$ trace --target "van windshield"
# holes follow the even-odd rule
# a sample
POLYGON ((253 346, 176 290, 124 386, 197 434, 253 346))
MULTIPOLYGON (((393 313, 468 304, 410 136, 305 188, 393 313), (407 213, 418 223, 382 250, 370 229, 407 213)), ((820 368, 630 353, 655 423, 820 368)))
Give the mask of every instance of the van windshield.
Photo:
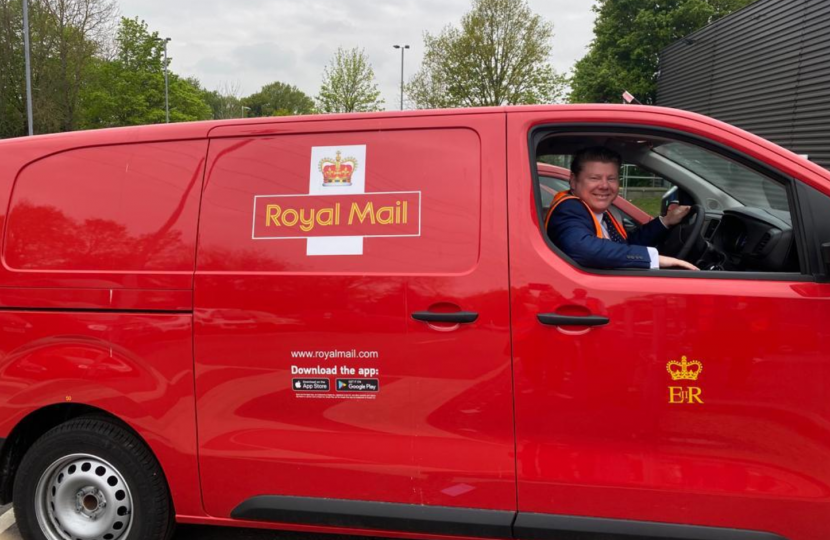
POLYGON ((762 175, 722 156, 697 147, 680 142, 671 142, 654 147, 653 151, 706 180, 745 206, 760 208, 767 210, 789 211, 785 187, 762 175))

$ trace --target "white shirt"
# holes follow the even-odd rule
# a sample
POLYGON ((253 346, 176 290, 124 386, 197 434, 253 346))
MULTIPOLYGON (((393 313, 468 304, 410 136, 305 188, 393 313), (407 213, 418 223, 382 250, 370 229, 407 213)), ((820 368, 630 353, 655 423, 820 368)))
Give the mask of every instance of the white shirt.
MULTIPOLYGON (((649 255, 650 261, 650 269, 659 269, 659 254, 656 248, 650 247, 646 247, 649 255)), ((598 221, 601 227, 604 239, 610 239, 610 236, 604 221, 604 213, 594 214, 595 217, 598 221)), ((662 218, 661 223, 662 225, 662 218)))

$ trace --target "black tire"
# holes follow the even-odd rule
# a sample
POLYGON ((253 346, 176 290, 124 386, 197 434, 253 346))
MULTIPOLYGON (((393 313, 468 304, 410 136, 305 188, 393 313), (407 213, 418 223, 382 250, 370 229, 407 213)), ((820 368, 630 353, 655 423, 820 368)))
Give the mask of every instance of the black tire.
POLYGON ((55 427, 35 442, 22 459, 13 485, 13 500, 16 519, 23 540, 103 540, 168 540, 173 534, 174 514, 167 484, 161 468, 152 453, 137 437, 114 421, 98 417, 81 417, 55 427), (108 522, 103 534, 92 529, 108 522), (66 517, 61 525, 58 517, 66 517))

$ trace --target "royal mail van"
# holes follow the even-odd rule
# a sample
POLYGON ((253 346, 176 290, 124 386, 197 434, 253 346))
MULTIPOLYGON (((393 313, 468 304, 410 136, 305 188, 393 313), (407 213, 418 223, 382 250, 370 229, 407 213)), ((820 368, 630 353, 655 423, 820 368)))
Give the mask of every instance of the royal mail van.
POLYGON ((108 130, 0 141, 0 257, 0 501, 13 501, 20 530, 26 540, 158 540, 168 538, 175 522, 415 538, 486 538, 540 540, 564 538, 664 538, 698 540, 826 540, 830 532, 830 282, 830 173, 765 140, 706 117, 656 107, 572 105, 256 119, 108 130), (674 201, 694 208, 658 250, 694 263, 702 270, 599 270, 579 266, 546 237, 539 161, 567 166, 578 149, 599 144, 620 153, 625 164, 659 178, 666 190, 635 204, 664 211, 674 201))

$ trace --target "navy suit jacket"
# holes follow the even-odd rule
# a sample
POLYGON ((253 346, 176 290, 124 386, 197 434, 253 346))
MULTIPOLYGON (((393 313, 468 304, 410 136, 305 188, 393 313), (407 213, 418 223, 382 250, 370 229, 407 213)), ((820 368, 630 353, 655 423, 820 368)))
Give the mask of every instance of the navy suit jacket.
POLYGON ((559 204, 554 210, 547 227, 547 233, 554 244, 579 264, 586 267, 606 269, 611 268, 650 268, 650 258, 646 246, 656 246, 666 235, 668 231, 658 218, 644 225, 637 231, 628 235, 628 244, 616 243, 608 239, 603 239, 596 236, 595 222, 590 212, 580 200, 570 199, 559 204))

